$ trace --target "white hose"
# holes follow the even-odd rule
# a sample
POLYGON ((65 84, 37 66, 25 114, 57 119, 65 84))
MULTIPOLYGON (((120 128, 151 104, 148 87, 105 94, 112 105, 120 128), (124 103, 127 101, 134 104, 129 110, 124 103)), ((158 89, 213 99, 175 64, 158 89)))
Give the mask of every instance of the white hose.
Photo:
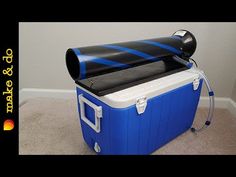
POLYGON ((205 83, 208 90, 209 98, 209 106, 208 115, 205 123, 202 127, 198 129, 192 128, 191 129, 192 132, 198 132, 205 128, 209 126, 211 122, 213 117, 214 107, 215 106, 214 99, 214 93, 210 85, 209 81, 203 71, 191 65, 190 62, 187 61, 177 56, 174 56, 173 59, 178 62, 182 64, 183 64, 189 68, 192 68, 192 71, 200 75, 201 79, 203 79, 204 83, 205 83))
POLYGON ((193 73, 194 72, 198 73, 203 80, 206 85, 207 89, 208 89, 209 99, 209 107, 207 119, 204 125, 199 129, 192 128, 191 130, 194 132, 198 132, 206 127, 210 125, 211 122, 213 117, 214 107, 215 106, 214 99, 214 93, 209 83, 209 81, 203 71, 199 70, 199 69, 194 67, 193 69, 193 73))

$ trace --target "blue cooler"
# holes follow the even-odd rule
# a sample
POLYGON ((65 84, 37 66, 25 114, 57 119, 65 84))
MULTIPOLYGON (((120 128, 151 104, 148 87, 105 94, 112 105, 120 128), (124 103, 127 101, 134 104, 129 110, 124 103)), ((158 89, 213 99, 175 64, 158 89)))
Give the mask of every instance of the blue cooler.
POLYGON ((77 85, 78 108, 83 137, 89 147, 99 154, 150 154, 189 129, 193 132, 198 132, 206 127, 210 125, 213 114, 214 106, 214 94, 204 73, 199 69, 193 66, 193 61, 197 67, 196 61, 191 58, 196 49, 197 43, 193 34, 186 30, 179 30, 170 36, 157 38, 92 46, 73 48, 69 48, 66 53, 66 64, 70 75, 77 85), (204 125, 199 129, 191 128, 195 115, 199 100, 203 81, 206 85, 208 90, 210 107, 207 119, 204 125))
POLYGON ((131 87, 100 97, 77 85, 78 107, 83 136, 83 138, 89 147, 99 154, 150 154, 186 131, 190 128, 193 122, 198 104, 202 86, 202 80, 198 74, 192 69, 188 69, 183 71, 131 87))

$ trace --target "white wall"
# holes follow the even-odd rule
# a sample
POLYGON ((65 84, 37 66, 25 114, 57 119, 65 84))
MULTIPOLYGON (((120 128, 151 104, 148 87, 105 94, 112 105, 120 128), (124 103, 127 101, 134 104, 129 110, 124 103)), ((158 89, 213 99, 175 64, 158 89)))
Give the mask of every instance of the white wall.
POLYGON ((197 40, 198 44, 196 52, 192 57, 197 61, 199 65, 205 72, 212 83, 216 96, 221 97, 230 97, 235 95, 236 89, 232 90, 236 81, 236 23, 19 23, 19 29, 20 71, 20 88, 35 88, 58 89, 74 89, 74 82, 70 77, 66 68, 65 61, 65 53, 68 48, 86 46, 98 44, 120 42, 125 41, 159 37, 164 36, 168 36, 180 29, 184 29, 188 30, 194 34, 197 40))

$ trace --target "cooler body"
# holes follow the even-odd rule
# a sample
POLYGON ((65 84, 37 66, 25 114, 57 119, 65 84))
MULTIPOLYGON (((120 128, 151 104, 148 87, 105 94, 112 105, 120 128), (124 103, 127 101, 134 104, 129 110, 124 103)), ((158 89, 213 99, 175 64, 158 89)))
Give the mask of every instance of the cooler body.
POLYGON ((150 154, 178 136, 191 128, 194 119, 198 104, 202 86, 202 79, 190 69, 191 70, 184 71, 168 76, 145 83, 126 89, 101 97, 97 96, 83 88, 77 85, 78 109, 83 137, 88 146, 99 154, 110 154, 115 155, 124 154, 150 154))

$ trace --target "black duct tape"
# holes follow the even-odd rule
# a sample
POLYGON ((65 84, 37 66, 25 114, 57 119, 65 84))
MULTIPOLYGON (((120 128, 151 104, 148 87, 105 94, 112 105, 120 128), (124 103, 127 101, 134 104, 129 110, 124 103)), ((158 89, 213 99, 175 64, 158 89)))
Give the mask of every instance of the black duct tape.
POLYGON ((189 32, 185 30, 179 30, 169 37, 151 39, 135 41, 102 45, 86 47, 76 48, 71 48, 67 50, 66 55, 66 62, 67 68, 72 78, 76 81, 100 75, 117 71, 143 65, 148 63, 155 62, 165 59, 167 57, 177 55, 181 57, 189 57, 195 52, 196 46, 196 40, 194 36, 189 32))

